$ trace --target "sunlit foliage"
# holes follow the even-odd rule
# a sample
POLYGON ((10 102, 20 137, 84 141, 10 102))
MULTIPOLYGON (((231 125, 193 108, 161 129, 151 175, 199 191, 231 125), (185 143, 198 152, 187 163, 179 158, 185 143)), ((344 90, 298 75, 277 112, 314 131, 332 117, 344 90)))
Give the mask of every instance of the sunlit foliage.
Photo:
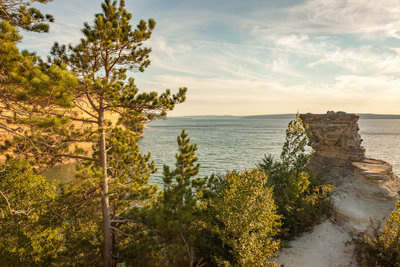
POLYGON ((329 200, 330 194, 333 190, 333 187, 329 185, 321 185, 319 179, 308 168, 308 164, 313 154, 306 152, 306 146, 308 142, 307 132, 307 128, 304 128, 301 120, 298 114, 295 119, 290 122, 286 131, 286 140, 282 149, 280 160, 275 160, 272 155, 265 156, 259 165, 260 169, 266 172, 269 176, 268 185, 273 188, 275 201, 278 208, 278 213, 282 215, 283 228, 281 233, 284 238, 289 238, 310 229, 322 219, 329 215, 331 209, 331 205, 329 200))
POLYGON ((383 227, 380 225, 374 229, 372 234, 362 233, 355 237, 353 241, 355 245, 355 255, 358 261, 361 266, 383 266, 394 267, 400 265, 400 202, 397 202, 395 209, 385 221, 383 227))

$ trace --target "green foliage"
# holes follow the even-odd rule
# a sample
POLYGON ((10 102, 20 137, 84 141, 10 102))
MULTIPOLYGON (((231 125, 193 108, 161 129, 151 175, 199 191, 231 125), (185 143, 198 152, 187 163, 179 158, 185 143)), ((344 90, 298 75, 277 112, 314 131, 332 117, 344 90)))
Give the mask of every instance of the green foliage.
POLYGON ((51 223, 60 227, 60 233, 63 237, 65 250, 58 254, 57 265, 62 266, 100 266, 102 262, 101 257, 102 234, 99 222, 102 216, 101 211, 99 179, 95 177, 97 174, 87 170, 87 166, 79 166, 78 170, 78 174, 74 180, 69 183, 64 183, 60 184, 56 198, 55 204, 53 206, 54 213, 51 219, 51 223))
POLYGON ((110 214, 111 218, 113 245, 113 255, 117 256, 121 262, 124 258, 123 250, 128 243, 131 243, 135 236, 140 236, 141 233, 130 233, 137 218, 136 211, 151 208, 156 200, 158 187, 155 185, 150 185, 149 180, 150 174, 155 172, 156 170, 153 160, 150 163, 150 153, 143 155, 139 152, 139 148, 137 144, 138 137, 128 130, 121 128, 114 128, 107 140, 107 146, 111 148, 108 152, 108 176, 110 180, 109 185, 109 191, 111 212, 110 214))
POLYGON ((0 0, 0 20, 8 21, 12 25, 23 29, 28 31, 41 32, 49 32, 49 27, 48 22, 53 22, 54 18, 48 14, 43 14, 36 8, 30 6, 35 3, 47 3, 53 1, 51 0, 0 0))
POLYGON ((307 154, 305 150, 308 140, 306 129, 303 128, 301 119, 298 114, 295 119, 290 122, 286 131, 286 140, 283 147, 280 160, 276 161, 271 155, 266 156, 259 165, 260 169, 266 172, 269 175, 268 186, 273 186, 275 203, 278 207, 278 211, 282 216, 283 227, 282 236, 286 238, 294 236, 312 228, 314 225, 318 224, 325 215, 329 215, 331 207, 329 197, 334 188, 329 185, 321 185, 317 177, 315 177, 307 167, 312 154, 307 154))
MULTIPOLYGON (((58 105, 62 107, 71 107, 72 94, 77 84, 75 77, 69 72, 65 70, 65 66, 47 66, 39 63, 39 58, 33 54, 26 51, 20 52, 15 44, 23 38, 19 35, 18 30, 7 21, 0 21, 0 80, 0 89, 2 93, 0 100, 4 102, 8 99, 10 106, 16 102, 20 104, 30 104, 23 108, 30 112, 39 106, 54 105, 58 105), (37 106, 32 107, 33 103, 37 106)), ((12 109, 13 105, 7 109, 4 103, 4 110, 12 109)))
MULTIPOLYGON (((177 139, 179 151, 176 155, 176 167, 172 172, 168 166, 164 166, 164 190, 160 200, 160 206, 158 207, 159 219, 159 224, 164 225, 162 231, 162 235, 166 237, 180 252, 176 251, 174 257, 178 254, 191 266, 198 260, 194 250, 194 244, 196 235, 194 225, 198 211, 197 200, 206 180, 199 178, 193 178, 199 171, 200 164, 196 163, 198 159, 194 154, 197 149, 197 145, 191 145, 188 136, 184 130, 177 139)), ((178 261, 178 259, 173 259, 173 263, 178 261)))
MULTIPOLYGON (((62 161, 62 157, 84 158, 86 152, 82 145, 86 143, 99 143, 98 129, 106 131, 120 124, 135 132, 141 132, 145 121, 152 119, 155 114, 163 114, 185 99, 186 88, 180 88, 178 94, 171 94, 170 89, 159 95, 155 92, 140 93, 132 78, 128 78, 129 71, 142 71, 150 64, 149 55, 152 49, 143 47, 143 42, 149 39, 155 26, 154 20, 150 19, 147 23, 142 20, 134 30, 130 24, 132 15, 126 11, 124 0, 118 6, 116 2, 106 1, 102 4, 103 13, 96 15, 93 27, 86 22, 83 31, 85 36, 77 46, 55 44, 52 51, 54 64, 46 64, 33 54, 17 50, 16 43, 22 38, 8 20, 0 21, 0 130, 5 131, 14 136, 14 140, 2 143, 2 150, 20 154, 33 159, 39 163, 52 165, 62 161), (74 145, 78 149, 70 149, 74 145)), ((13 1, 2 11, 7 12, 6 16, 12 17, 10 6, 29 4, 29 1, 13 1)))
POLYGON ((128 262, 135 266, 193 266, 200 263, 201 259, 197 257, 196 244, 196 240, 198 236, 196 229, 196 224, 199 214, 198 200, 206 181, 205 179, 198 178, 194 178, 198 173, 200 165, 196 163, 198 159, 195 155, 198 146, 190 144, 190 140, 184 129, 181 134, 177 139, 179 151, 176 155, 176 169, 170 170, 169 166, 164 165, 164 191, 159 194, 159 200, 147 215, 146 221, 152 232, 148 237, 157 242, 143 241, 148 243, 149 247, 145 248, 142 244, 142 250, 138 256, 130 255, 132 261, 128 262), (147 251, 153 251, 148 255, 152 255, 152 261, 147 258, 141 258, 141 255, 147 254, 147 251))
POLYGON ((191 144, 186 132, 182 131, 181 135, 177 139, 179 151, 176 155, 176 166, 172 171, 168 166, 164 166, 164 191, 160 192, 158 201, 153 208, 141 211, 141 221, 137 220, 131 233, 136 235, 133 242, 128 245, 125 251, 128 266, 228 266, 264 266, 275 265, 269 259, 275 256, 280 243, 274 238, 278 231, 280 224, 280 216, 276 214, 276 207, 273 200, 272 189, 267 187, 267 177, 264 173, 257 170, 247 171, 242 173, 232 172, 224 176, 213 177, 203 179, 195 178, 199 170, 196 154, 197 146, 191 144))
POLYGON ((169 89, 159 95, 155 92, 146 92, 140 93, 134 82, 133 78, 128 78, 128 72, 133 70, 144 71, 150 64, 149 56, 151 49, 143 46, 143 42, 149 39, 155 26, 155 20, 149 19, 147 23, 142 19, 134 30, 130 23, 132 15, 125 10, 125 1, 121 0, 118 6, 116 1, 105 0, 102 4, 103 13, 96 14, 93 27, 86 22, 82 31, 85 36, 77 46, 55 44, 52 49, 53 61, 57 64, 65 63, 78 75, 83 86, 79 93, 86 95, 88 107, 105 112, 113 113, 120 116, 118 122, 132 130, 141 132, 145 121, 153 118, 154 114, 163 113, 174 108, 175 104, 185 101, 186 88, 180 88, 178 94, 172 95, 169 89))
POLYGON ((400 202, 397 202, 395 210, 391 213, 390 217, 386 218, 384 228, 383 226, 383 231, 381 225, 373 229, 373 233, 372 235, 365 233, 358 234, 353 240, 353 244, 355 244, 355 248, 354 252, 360 266, 383 266, 391 267, 400 266, 400 202))
POLYGON ((107 139, 107 145, 110 149, 107 154, 108 156, 108 175, 110 179, 110 202, 113 209, 113 216, 117 217, 127 212, 131 209, 132 205, 144 207, 155 200, 157 191, 157 185, 150 185, 148 184, 151 173, 155 173, 156 169, 153 161, 150 162, 150 153, 143 155, 139 152, 139 147, 137 143, 139 138, 128 130, 117 127, 112 130, 110 135, 107 139))
MULTIPOLYGON (((41 161, 51 161, 49 156, 60 151, 68 151, 68 144, 59 143, 59 136, 56 130, 66 125, 70 127, 71 122, 66 117, 58 116, 49 107, 65 108, 72 106, 72 94, 77 85, 77 81, 73 74, 65 70, 65 66, 47 66, 39 64, 36 56, 25 51, 21 52, 17 49, 16 44, 21 38, 17 30, 7 22, 0 21, 0 133, 3 137, 5 132, 12 135, 13 139, 0 142, 2 153, 7 152, 12 155, 21 154, 36 160, 42 155, 41 161), (26 142, 32 144, 27 146, 26 142)), ((36 164, 41 163, 37 160, 36 164)))
POLYGON ((208 184, 208 188, 205 193, 204 211, 208 216, 205 228, 209 230, 210 241, 214 239, 214 247, 209 244, 213 251, 206 251, 213 256, 213 261, 220 266, 275 266, 274 262, 270 261, 270 258, 275 257, 279 246, 279 241, 274 237, 278 234, 280 225, 280 217, 276 211, 276 207, 274 202, 272 189, 268 187, 268 176, 263 172, 255 169, 250 171, 245 171, 241 173, 235 172, 230 172, 225 176, 211 177, 208 184))
POLYGON ((0 179, 0 266, 41 266, 48 265, 54 261, 63 249, 62 238, 59 234, 60 229, 53 225, 48 224, 47 217, 51 216, 51 211, 55 196, 55 187, 51 184, 43 177, 35 173, 30 163, 25 161, 7 160, 5 164, 1 166, 0 179))
MULTIPOLYGON (((42 24, 47 18, 33 9, 25 12, 28 1, 12 1, 12 8, 3 10, 9 19, 1 22, 0 38, 5 41, 0 44, 0 60, 4 65, 0 64, 0 130, 12 135, 14 139, 1 142, 0 148, 10 156, 18 155, 32 159, 38 167, 64 162, 64 158, 88 161, 83 163, 85 167, 78 176, 86 178, 87 182, 76 182, 76 187, 64 189, 72 205, 66 204, 69 208, 80 204, 75 202, 87 198, 78 194, 82 184, 89 183, 101 188, 101 193, 92 194, 90 198, 101 198, 101 207, 95 205, 96 201, 85 200, 82 205, 88 205, 89 212, 82 206, 82 214, 91 213, 86 222, 91 229, 95 220, 102 225, 104 249, 103 253, 105 266, 112 265, 111 247, 114 246, 114 255, 118 261, 119 246, 125 244, 131 235, 125 235, 124 228, 130 218, 120 218, 134 205, 144 206, 154 198, 157 189, 153 186, 146 186, 150 172, 154 171, 154 165, 147 165, 150 155, 141 155, 138 150, 136 137, 142 131, 144 122, 152 119, 154 115, 163 114, 185 100, 186 88, 182 88, 174 95, 168 88, 164 93, 148 92, 140 93, 132 78, 127 77, 134 71, 144 71, 150 64, 149 56, 151 49, 143 46, 143 42, 149 39, 155 26, 154 20, 141 21, 134 29, 130 23, 132 16, 125 8, 125 1, 115 1, 105 0, 102 4, 102 13, 96 14, 93 25, 85 23, 82 31, 84 36, 76 46, 55 44, 51 52, 53 56, 45 63, 32 54, 25 52, 20 53, 14 44, 21 39, 13 25, 38 31, 45 31, 42 24), (101 217, 96 217, 101 213, 93 212, 94 207, 102 209, 101 217), (22 13, 20 21, 12 20, 12 17, 22 13), (32 18, 27 17, 28 12, 32 18)), ((89 231, 87 235, 82 233, 86 230, 83 223, 69 228, 73 234, 69 235, 78 237, 80 233, 89 237, 98 235, 89 231)), ((83 220, 67 219, 75 223, 83 220)), ((76 263, 81 264, 81 260, 77 258, 76 263)), ((71 248, 72 253, 77 250, 71 248)))
POLYGON ((144 71, 149 65, 150 48, 142 46, 150 38, 155 26, 154 19, 142 20, 134 29, 130 23, 132 16, 125 8, 125 1, 104 0, 101 13, 96 15, 92 25, 85 23, 82 31, 84 36, 78 45, 53 45, 51 58, 45 63, 33 53, 18 50, 16 44, 22 39, 17 28, 44 33, 53 18, 30 6, 35 3, 46 3, 52 0, 0 0, 0 150, 10 158, 18 156, 32 159, 36 168, 63 162, 65 158, 79 160, 76 177, 68 183, 61 183, 56 196, 54 186, 38 175, 29 162, 8 159, 0 175, 0 266, 28 265, 33 266, 96 266, 123 263, 129 266, 217 266, 262 266, 275 265, 269 259, 275 256, 280 242, 275 239, 282 220, 285 237, 297 234, 307 229, 317 222, 329 207, 328 197, 332 187, 319 185, 316 178, 310 175, 307 166, 310 156, 305 153, 306 135, 299 118, 289 124, 280 161, 274 161, 272 157, 266 157, 258 169, 203 179, 196 178, 199 168, 196 155, 197 146, 192 144, 184 130, 177 140, 179 151, 176 155, 176 165, 174 169, 164 165, 164 190, 158 193, 156 185, 148 185, 150 174, 156 171, 149 154, 141 155, 137 142, 145 121, 164 114, 186 99, 186 88, 182 88, 174 95, 168 88, 164 93, 140 92, 130 74, 134 71, 144 71))
MULTIPOLYGON (((115 128, 107 139, 107 146, 111 148, 107 153, 109 166, 108 170, 109 186, 110 215, 112 230, 111 234, 113 239, 113 254, 116 258, 116 262, 124 261, 126 246, 136 240, 140 239, 142 229, 137 230, 138 210, 149 209, 156 199, 157 186, 148 184, 151 173, 155 171, 154 162, 149 162, 150 154, 142 155, 137 144, 138 137, 134 135, 129 131, 122 128, 115 128)), ((76 177, 72 182, 60 184, 60 191, 57 196, 56 209, 60 217, 56 218, 54 222, 62 225, 66 249, 59 257, 65 259, 63 264, 67 266, 83 265, 88 266, 97 266, 102 264, 101 259, 102 230, 99 223, 102 219, 101 204, 100 200, 102 171, 97 165, 89 161, 78 166, 76 177)), ((98 154, 99 150, 95 150, 93 154, 98 154)))

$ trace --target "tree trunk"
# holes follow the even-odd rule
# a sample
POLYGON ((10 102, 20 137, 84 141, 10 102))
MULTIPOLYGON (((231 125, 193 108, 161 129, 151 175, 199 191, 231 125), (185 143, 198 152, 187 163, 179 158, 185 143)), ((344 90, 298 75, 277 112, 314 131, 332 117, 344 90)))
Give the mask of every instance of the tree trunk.
POLYGON ((107 156, 105 134, 105 129, 103 128, 104 124, 104 113, 99 111, 99 124, 101 133, 100 134, 99 144, 100 148, 100 163, 102 170, 103 176, 101 185, 102 193, 102 217, 103 243, 103 251, 104 267, 112 267, 112 244, 110 226, 110 213, 108 191, 107 161, 107 156))

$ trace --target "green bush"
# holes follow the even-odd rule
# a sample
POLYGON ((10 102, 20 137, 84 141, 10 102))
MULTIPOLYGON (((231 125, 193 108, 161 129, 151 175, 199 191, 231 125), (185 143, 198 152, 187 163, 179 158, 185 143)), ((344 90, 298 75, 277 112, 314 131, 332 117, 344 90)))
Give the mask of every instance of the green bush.
POLYGON ((265 266, 274 265, 270 258, 275 257, 280 243, 275 237, 279 230, 281 216, 277 215, 271 189, 267 187, 268 179, 266 174, 256 169, 239 173, 234 172, 205 179, 196 178, 199 170, 199 165, 195 154, 197 147, 191 144, 187 134, 183 131, 178 140, 179 153, 176 154, 176 160, 175 169, 164 166, 164 189, 159 195, 157 203, 151 208, 143 210, 140 216, 136 216, 135 227, 141 234, 135 234, 135 240, 125 248, 126 265, 131 266, 265 266))
POLYGON ((45 177, 36 174, 32 166, 28 161, 9 159, 0 166, 0 266, 49 266, 63 249, 62 237, 58 234, 60 229, 48 223, 47 218, 51 212, 51 208, 55 197, 55 189, 54 185, 46 181, 45 177))
POLYGON ((315 225, 319 223, 324 218, 330 214, 331 208, 330 195, 334 188, 330 185, 321 185, 319 177, 315 176, 308 168, 308 164, 312 157, 312 153, 306 153, 306 146, 308 142, 307 129, 304 128, 301 120, 297 114, 297 118, 290 122, 286 131, 286 140, 283 146, 280 160, 276 160, 270 155, 265 156, 259 166, 260 169, 269 175, 268 186, 273 188, 275 202, 278 207, 278 212, 282 217, 283 229, 281 233, 281 238, 289 238, 311 229, 315 225))
POLYGON ((355 255, 360 266, 382 266, 389 267, 400 266, 400 202, 397 202, 395 210, 391 213, 390 217, 386 218, 384 226, 382 230, 382 224, 375 228, 372 235, 365 233, 358 234, 353 240, 353 244, 355 244, 355 255))
POLYGON ((205 193, 204 197, 205 201, 204 210, 208 212, 209 219, 206 223, 206 229, 213 233, 214 241, 219 240, 220 242, 214 243, 214 251, 209 252, 214 255, 213 260, 214 264, 221 266, 275 266, 274 262, 270 261, 270 258, 275 257, 279 246, 279 241, 275 237, 279 231, 280 223, 280 217, 276 212, 276 207, 273 198, 272 190, 267 186, 268 182, 268 176, 263 172, 256 169, 249 171, 245 171, 240 173, 233 171, 224 176, 214 177, 210 178, 208 189, 205 193), (218 243, 220 247, 216 246, 218 243))

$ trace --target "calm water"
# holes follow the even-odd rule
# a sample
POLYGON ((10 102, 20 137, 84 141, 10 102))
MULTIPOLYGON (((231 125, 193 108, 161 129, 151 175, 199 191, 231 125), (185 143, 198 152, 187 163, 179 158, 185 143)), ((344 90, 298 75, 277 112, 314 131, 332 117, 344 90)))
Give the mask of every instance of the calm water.
MULTIPOLYGON (((205 176, 215 173, 222 173, 228 170, 241 170, 254 167, 263 157, 265 153, 279 157, 285 136, 285 130, 291 118, 273 118, 251 119, 243 117, 217 117, 188 117, 172 118, 162 121, 155 121, 148 124, 149 128, 144 133, 144 137, 139 141, 140 148, 143 153, 151 152, 154 161, 159 171, 151 177, 151 182, 161 184, 162 180, 162 165, 167 164, 173 167, 177 150, 176 138, 184 128, 193 142, 198 145, 197 155, 201 164, 199 176, 205 176)), ((387 161, 393 165, 395 173, 400 175, 400 120, 394 119, 360 119, 359 123, 361 135, 364 141, 363 145, 367 150, 367 156, 387 161)))

